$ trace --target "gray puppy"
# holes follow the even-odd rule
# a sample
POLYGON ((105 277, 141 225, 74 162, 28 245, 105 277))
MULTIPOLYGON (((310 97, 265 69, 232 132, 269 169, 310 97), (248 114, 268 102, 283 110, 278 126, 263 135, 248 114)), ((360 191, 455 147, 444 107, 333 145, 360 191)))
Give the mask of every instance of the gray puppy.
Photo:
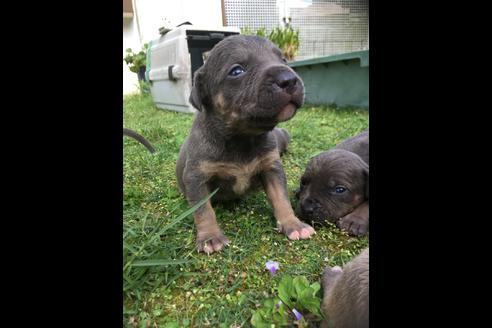
MULTIPOLYGON (((286 180, 280 159, 280 153, 284 152, 289 141, 288 132, 274 127, 280 122, 286 121, 293 117, 304 100, 304 86, 297 74, 288 66, 279 49, 272 43, 264 38, 240 35, 228 37, 217 44, 211 51, 205 64, 195 72, 194 83, 189 102, 198 110, 189 135, 181 147, 176 169, 178 185, 191 206, 197 203, 215 189, 220 188, 214 196, 214 201, 226 201, 236 199, 259 187, 263 187, 272 206, 279 230, 284 233, 291 239, 306 239, 316 232, 312 227, 300 221, 295 215, 289 200, 286 185, 286 180)), ((215 213, 209 201, 193 214, 197 231, 197 250, 209 253, 220 250, 229 243, 216 221, 215 213)))
POLYGON ((324 290, 323 302, 321 307, 326 319, 320 327, 327 328, 362 328, 369 327, 369 250, 368 248, 363 251, 355 258, 344 266, 343 270, 339 267, 329 267, 325 268, 322 281, 324 290))
POLYGON ((296 210, 298 216, 306 220, 322 222, 326 220, 337 223, 339 227, 354 235, 362 235, 368 232, 369 224, 369 131, 367 130, 358 135, 344 141, 331 150, 321 153, 310 160, 302 177, 300 187, 296 192, 296 196, 299 200, 299 204, 296 210))

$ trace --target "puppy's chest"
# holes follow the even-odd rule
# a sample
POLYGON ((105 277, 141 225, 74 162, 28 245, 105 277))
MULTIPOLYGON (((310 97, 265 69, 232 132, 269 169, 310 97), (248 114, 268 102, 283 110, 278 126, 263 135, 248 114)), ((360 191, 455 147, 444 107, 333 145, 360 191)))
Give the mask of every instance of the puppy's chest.
POLYGON ((274 167, 275 163, 279 157, 278 151, 272 151, 262 156, 258 156, 249 161, 243 162, 211 161, 203 161, 200 165, 200 171, 207 176, 209 180, 216 178, 221 179, 221 184, 231 184, 232 190, 235 194, 240 195, 245 193, 251 186, 253 180, 262 172, 270 169, 274 167))

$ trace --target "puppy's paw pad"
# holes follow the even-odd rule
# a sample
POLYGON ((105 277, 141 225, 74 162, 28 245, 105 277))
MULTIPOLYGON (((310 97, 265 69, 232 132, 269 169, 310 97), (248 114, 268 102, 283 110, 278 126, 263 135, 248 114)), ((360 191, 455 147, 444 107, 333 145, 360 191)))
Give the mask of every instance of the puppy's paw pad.
POLYGON ((197 238, 197 247, 199 252, 202 251, 208 254, 219 251, 230 244, 230 242, 227 237, 226 238, 222 232, 213 235, 207 236, 201 236, 197 238))
POLYGON ((309 227, 302 228, 300 232, 300 236, 302 240, 303 239, 311 238, 312 235, 315 234, 315 230, 311 226, 307 226, 309 227))
POLYGON ((288 236, 289 239, 294 240, 298 240, 300 235, 299 236, 299 232, 297 231, 292 231, 288 236))
POLYGON ((288 238, 292 240, 305 239, 311 238, 312 235, 316 233, 314 229, 310 226, 298 220, 296 221, 298 222, 293 222, 288 224, 280 225, 279 226, 279 231, 284 233, 288 238))

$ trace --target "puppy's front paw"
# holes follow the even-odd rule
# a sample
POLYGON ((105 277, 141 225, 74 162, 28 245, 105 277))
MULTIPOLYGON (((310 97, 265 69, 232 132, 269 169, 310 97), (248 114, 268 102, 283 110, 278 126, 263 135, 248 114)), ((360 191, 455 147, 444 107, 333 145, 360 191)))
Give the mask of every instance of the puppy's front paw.
POLYGON ((286 235, 290 240, 306 239, 311 238, 312 235, 316 233, 314 229, 309 225, 300 221, 300 220, 295 217, 293 219, 286 222, 277 222, 278 230, 286 235))
POLYGON ((366 234, 368 230, 369 226, 369 219, 364 217, 359 216, 351 213, 348 214, 339 221, 339 227, 344 230, 345 230, 350 234, 356 236, 360 236, 366 234))
POLYGON ((219 251, 224 247, 229 245, 229 240, 225 236, 222 231, 218 230, 219 231, 214 231, 198 232, 197 237, 197 247, 199 252, 202 251, 208 254, 219 251))

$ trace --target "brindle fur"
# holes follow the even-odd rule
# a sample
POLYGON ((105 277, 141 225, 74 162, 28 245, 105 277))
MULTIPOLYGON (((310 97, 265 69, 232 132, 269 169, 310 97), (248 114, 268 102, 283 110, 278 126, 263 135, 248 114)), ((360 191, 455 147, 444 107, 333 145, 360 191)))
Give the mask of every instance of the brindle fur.
MULTIPOLYGON (((287 131, 274 127, 280 122, 291 118, 304 101, 304 88, 302 82, 295 72, 285 64, 279 49, 268 40, 254 36, 231 36, 218 43, 213 49, 204 65, 195 72, 194 83, 189 102, 198 110, 189 135, 181 147, 176 169, 178 185, 190 204, 194 205, 218 187, 218 191, 214 196, 214 201, 227 201, 242 197, 259 187, 263 187, 272 206, 280 230, 286 233, 290 239, 308 238, 314 233, 314 229, 296 218, 288 199, 285 176, 280 159, 280 154, 286 151, 289 138, 287 131), (237 77, 228 74, 238 65, 245 71, 237 77)), ((230 243, 217 224, 214 211, 209 201, 194 213, 197 230, 197 245, 199 250, 209 253, 219 250, 230 243)))

